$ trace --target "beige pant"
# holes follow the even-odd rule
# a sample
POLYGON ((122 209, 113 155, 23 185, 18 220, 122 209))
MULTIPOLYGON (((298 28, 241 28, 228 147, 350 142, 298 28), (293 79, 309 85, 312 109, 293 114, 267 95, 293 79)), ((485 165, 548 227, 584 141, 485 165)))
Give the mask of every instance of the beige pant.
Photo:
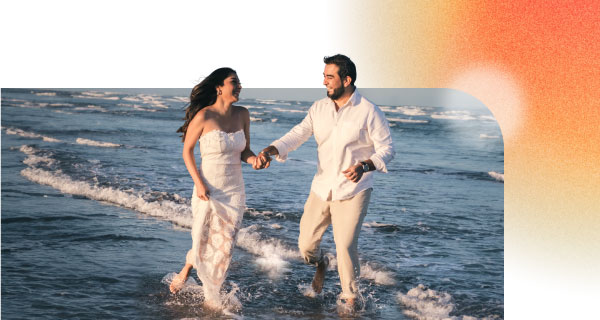
POLYGON ((338 271, 342 288, 342 298, 352 298, 356 296, 357 289, 357 280, 360 274, 360 267, 358 258, 357 243, 363 220, 366 214, 372 188, 368 188, 349 199, 336 201, 324 201, 315 194, 311 192, 306 202, 300 224, 300 233, 298 243, 300 252, 307 263, 313 264, 322 260, 323 254, 320 248, 321 239, 328 226, 332 223, 334 239, 336 247, 338 271))

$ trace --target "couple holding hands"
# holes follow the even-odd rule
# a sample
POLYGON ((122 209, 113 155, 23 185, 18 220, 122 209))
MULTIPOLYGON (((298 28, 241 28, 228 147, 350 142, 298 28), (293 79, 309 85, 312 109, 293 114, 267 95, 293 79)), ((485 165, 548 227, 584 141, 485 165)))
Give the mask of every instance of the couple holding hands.
POLYGON ((206 304, 217 308, 221 307, 220 290, 227 273, 237 232, 241 224, 245 207, 245 191, 240 162, 250 163, 255 169, 268 168, 273 157, 280 162, 287 160, 287 155, 314 135, 317 145, 318 165, 301 220, 298 247, 305 262, 317 266, 311 287, 317 293, 321 292, 329 261, 320 248, 321 239, 328 226, 332 225, 337 257, 337 265, 342 289, 341 300, 350 307, 354 307, 358 293, 358 281, 360 270, 357 248, 358 238, 372 192, 374 171, 387 172, 386 164, 395 156, 389 126, 384 114, 377 106, 359 94, 355 87, 356 67, 348 57, 339 54, 324 58, 324 84, 327 89, 327 97, 314 103, 301 123, 256 155, 250 149, 250 117, 247 108, 233 105, 237 101, 242 87, 236 72, 229 68, 219 68, 192 89, 185 117, 185 124, 177 131, 183 134, 183 159, 195 185, 192 200, 193 223, 192 228, 192 248, 187 252, 184 268, 171 280, 170 289, 173 294, 181 289, 194 267, 202 283, 206 304), (200 148, 201 168, 197 167, 193 151, 198 140, 200 148))

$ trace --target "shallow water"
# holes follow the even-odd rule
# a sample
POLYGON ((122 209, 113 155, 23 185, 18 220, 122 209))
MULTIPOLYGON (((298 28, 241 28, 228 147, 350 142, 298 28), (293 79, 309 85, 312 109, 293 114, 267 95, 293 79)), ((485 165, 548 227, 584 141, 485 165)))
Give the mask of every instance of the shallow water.
MULTIPOLYGON (((323 294, 314 298, 305 295, 315 268, 303 264, 296 247, 300 217, 316 166, 316 146, 313 138, 293 153, 285 164, 275 163, 268 170, 254 171, 247 165, 243 166, 247 195, 247 208, 223 294, 231 298, 226 313, 207 310, 202 304, 201 284, 191 284, 178 295, 168 293, 168 275, 180 269, 190 245, 191 212, 189 208, 192 182, 180 157, 182 145, 175 131, 181 125, 185 98, 169 94, 108 93, 101 90, 78 91, 2 89, 2 318, 121 318, 125 319, 217 317, 278 318, 337 318, 339 288, 331 229, 324 235, 323 246, 333 258, 323 294)), ((355 316, 391 319, 503 318, 503 147, 500 130, 488 110, 453 110, 435 107, 382 106, 390 122, 397 156, 389 165, 389 174, 377 174, 368 214, 359 241, 362 276, 360 283, 365 306, 355 316)), ((255 153, 299 123, 312 102, 244 99, 239 102, 252 112, 251 144, 255 153)))

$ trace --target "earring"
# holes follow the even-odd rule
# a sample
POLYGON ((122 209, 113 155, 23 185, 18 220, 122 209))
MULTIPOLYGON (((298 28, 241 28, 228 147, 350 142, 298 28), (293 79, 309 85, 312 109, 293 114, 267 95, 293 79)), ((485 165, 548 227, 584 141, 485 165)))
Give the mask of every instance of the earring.
POLYGON ((221 95, 222 94, 221 90, 218 90, 218 95, 221 95))

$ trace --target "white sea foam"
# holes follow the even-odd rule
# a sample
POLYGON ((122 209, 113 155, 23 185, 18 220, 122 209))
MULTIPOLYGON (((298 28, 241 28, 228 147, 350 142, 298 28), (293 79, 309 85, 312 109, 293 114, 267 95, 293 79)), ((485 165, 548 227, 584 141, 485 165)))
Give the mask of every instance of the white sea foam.
POLYGON ((30 166, 21 171, 21 175, 36 183, 50 186, 64 193, 69 194, 83 196, 94 200, 106 202, 126 208, 132 209, 145 214, 170 221, 182 227, 191 228, 192 224, 192 218, 190 206, 186 204, 182 204, 167 200, 149 202, 144 199, 144 194, 134 194, 134 192, 127 192, 109 187, 102 187, 91 185, 87 182, 74 180, 60 171, 51 171, 33 167, 32 166, 40 162, 48 162, 48 160, 43 160, 37 161, 36 150, 30 147, 24 146, 19 149, 29 157, 23 161, 30 166))
POLYGON ((403 115, 416 116, 422 116, 426 115, 426 113, 422 108, 414 106, 400 106, 396 109, 402 111, 403 115))
POLYGON ((416 287, 411 289, 405 294, 399 292, 396 297, 399 302, 407 308, 402 312, 408 316, 419 320, 458 319, 449 315, 454 310, 454 305, 452 302, 452 297, 447 293, 439 292, 426 288, 424 285, 420 284, 416 287))
POLYGON ((257 233, 258 225, 252 225, 242 229, 238 233, 236 245, 241 248, 253 254, 258 256, 255 261, 259 268, 267 273, 270 278, 275 279, 280 278, 284 273, 289 271, 289 262, 284 259, 300 259, 299 251, 290 249, 278 239, 273 238, 262 240, 260 233, 257 233))
POLYGON ((475 118, 467 111, 445 111, 447 112, 435 113, 430 116, 435 119, 457 120, 474 120, 475 118))
POLYGON ((29 156, 27 158, 23 160, 24 163, 30 166, 36 165, 40 163, 46 163, 47 165, 51 165, 55 163, 55 160, 46 156, 40 156, 36 155, 37 149, 34 148, 29 146, 23 145, 22 145, 19 150, 29 156))
POLYGON ((165 109, 169 107, 163 103, 158 96, 148 95, 141 94, 137 96, 141 99, 141 101, 144 103, 156 108, 161 108, 165 109))
POLYGON ((287 109, 276 107, 275 107, 271 109, 282 112, 295 113, 306 113, 308 112, 304 110, 294 109, 287 109))
POLYGON ((121 104, 117 104, 117 106, 122 107, 132 108, 136 110, 150 112, 156 112, 157 110, 150 107, 146 107, 142 105, 136 104, 125 104, 119 103, 121 104))
POLYGON ((398 122, 405 123, 427 123, 430 122, 426 120, 408 119, 391 117, 387 117, 388 121, 398 122))
POLYGON ((494 135, 480 134, 480 138, 483 139, 497 139, 501 137, 494 135))
POLYGON ((277 100, 269 100, 257 99, 255 100, 263 104, 274 105, 286 105, 291 106, 291 103, 287 102, 277 102, 277 100))
POLYGON ((363 226, 371 228, 386 227, 396 227, 395 225, 391 224, 381 223, 374 221, 363 222, 363 226))
POLYGON ((500 173, 493 171, 487 173, 489 174, 489 175, 498 181, 500 181, 504 182, 504 174, 502 173, 500 173))
POLYGON ((77 110, 86 111, 93 110, 103 112, 107 112, 107 109, 104 108, 100 106, 93 105, 89 105, 85 107, 77 107, 72 110, 77 110))
POLYGON ((121 99, 117 96, 112 96, 116 94, 117 93, 111 92, 105 92, 85 91, 87 92, 82 92, 81 95, 76 95, 72 97, 77 98, 82 98, 86 99, 91 97, 93 98, 97 98, 107 100, 117 100, 121 99))
POLYGON ((53 112, 58 113, 72 115, 73 113, 61 110, 52 110, 53 112))
POLYGON ((42 139, 43 141, 50 142, 61 142, 61 140, 31 132, 27 132, 17 128, 6 128, 2 128, 5 129, 6 133, 12 135, 17 135, 28 138, 33 138, 42 139))
POLYGON ((102 97, 106 96, 107 93, 96 92, 90 91, 87 91, 80 93, 85 96, 96 97, 102 97))
POLYGON ((99 147, 119 147, 122 145, 118 144, 107 142, 96 141, 88 139, 82 138, 77 138, 76 141, 77 144, 87 145, 99 147))
MULTIPOLYGON (((16 106, 16 107, 25 108, 44 108, 48 106, 50 104, 48 103, 44 103, 28 101, 13 99, 12 98, 13 101, 11 102, 20 102, 21 104, 16 106)), ((8 102, 12 100, 10 99, 6 100, 2 100, 8 102)))
POLYGON ((38 150, 34 148, 26 145, 23 145, 18 149, 22 152, 29 156, 34 155, 37 151, 38 150))
POLYGON ((12 102, 17 103, 27 103, 28 101, 20 99, 8 98, 6 98, 2 97, 1 102, 4 103, 12 102))
POLYGON ((272 117, 271 122, 273 122, 273 123, 278 121, 278 119, 277 118, 273 118, 272 117))
POLYGON ((493 116, 492 116, 485 115, 478 117, 483 120, 497 121, 496 120, 493 116))
POLYGON ((165 100, 175 102, 182 102, 186 103, 190 101, 190 99, 189 97, 175 96, 170 98, 165 98, 165 100))
POLYGON ((384 111, 388 113, 398 113, 410 116, 423 116, 427 114, 422 108, 415 106, 399 106, 395 107, 387 106, 380 106, 379 108, 384 111))
POLYGON ((262 122, 263 120, 262 118, 254 117, 250 116, 250 121, 253 122, 262 122))
POLYGON ((298 287, 298 289, 304 296, 312 298, 315 298, 318 294, 313 290, 311 285, 305 284, 300 284, 296 287, 298 287))
POLYGON ((54 92, 38 92, 40 93, 35 93, 36 96, 56 96, 56 93, 54 92))
POLYGON ((361 273, 360 277, 362 278, 371 280, 380 285, 394 285, 396 282, 394 278, 393 273, 388 271, 382 270, 378 270, 374 269, 368 262, 361 265, 361 273))
POLYGON ((53 103, 49 104, 49 106, 54 107, 70 107, 74 106, 73 104, 69 103, 53 103))
MULTIPOLYGON (((198 308, 203 308, 207 306, 204 304, 205 300, 202 285, 196 282, 192 276, 189 276, 181 289, 180 289, 179 293, 185 293, 190 295, 194 298, 190 300, 176 299, 165 302, 168 305, 176 305, 180 306, 185 304, 186 307, 194 307, 194 303, 198 303, 198 308)), ((220 309, 221 312, 229 318, 234 319, 244 319, 232 312, 242 309, 242 305, 235 295, 240 291, 239 286, 235 283, 230 281, 231 289, 229 292, 221 292, 220 297, 220 302, 216 302, 219 305, 215 305, 215 302, 211 303, 211 308, 215 308, 220 309)), ((178 273, 172 272, 166 275, 162 278, 161 283, 168 287, 178 273)))
MULTIPOLYGON (((394 285, 396 282, 392 272, 383 270, 377 270, 372 267, 370 262, 364 261, 360 263, 361 273, 359 278, 367 279, 372 281, 379 285, 394 285)), ((337 259, 335 255, 331 253, 324 253, 329 258, 329 262, 328 271, 333 271, 337 270, 337 259)))
POLYGON ((139 98, 134 96, 132 97, 123 97, 121 100, 133 102, 139 102, 143 101, 139 98))

